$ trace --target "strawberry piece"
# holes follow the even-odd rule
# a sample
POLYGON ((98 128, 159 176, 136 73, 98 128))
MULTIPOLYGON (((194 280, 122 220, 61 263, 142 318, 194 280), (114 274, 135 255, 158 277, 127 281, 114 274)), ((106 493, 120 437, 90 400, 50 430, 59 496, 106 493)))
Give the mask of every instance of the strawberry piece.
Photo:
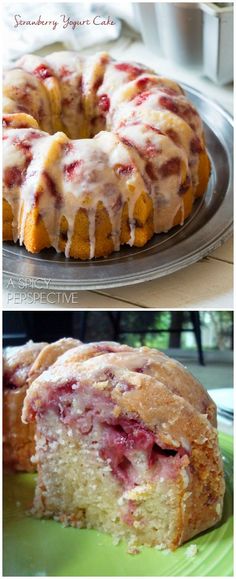
POLYGON ((115 170, 116 174, 120 176, 125 176, 130 175, 133 171, 134 168, 133 165, 119 165, 115 170))
POLYGON ((82 161, 80 160, 76 160, 71 163, 67 165, 64 166, 64 173, 66 177, 67 180, 71 180, 75 177, 77 169, 81 166, 82 161))
POLYGON ((108 112, 110 108, 110 100, 108 96, 109 95, 104 94, 99 97, 98 105, 101 111, 102 110, 104 112, 108 112))
POLYGON ((137 106, 139 106, 148 99, 151 94, 151 92, 149 91, 146 91, 142 92, 134 98, 134 104, 137 106))
POLYGON ((189 175, 188 175, 185 180, 180 187, 179 192, 178 192, 180 196, 184 195, 187 191, 189 188, 191 183, 191 179, 189 175))
POLYGON ((43 175, 46 183, 46 186, 50 194, 55 200, 55 204, 58 208, 61 204, 62 200, 62 198, 59 192, 55 183, 52 178, 48 173, 47 171, 43 171, 43 175))
POLYGON ((166 96, 161 96, 159 99, 159 103, 162 107, 167 109, 172 112, 176 114, 179 114, 179 109, 173 98, 166 96))
POLYGON ((4 182, 6 186, 10 189, 14 187, 15 186, 19 186, 22 184, 24 177, 22 170, 17 167, 13 166, 15 167, 9 167, 5 169, 4 174, 4 182))
POLYGON ((53 74, 49 67, 44 64, 41 64, 37 67, 36 67, 33 73, 39 80, 44 80, 52 76, 53 76, 53 74))
POLYGON ((123 72, 127 72, 131 78, 135 78, 145 72, 145 70, 137 66, 132 65, 128 63, 118 63, 114 65, 116 69, 123 72))
POLYGON ((181 165, 181 161, 179 157, 173 157, 167 161, 159 168, 159 172, 162 178, 164 178, 168 177, 172 175, 177 175, 180 173, 181 165))
MULTIPOLYGON (((147 162, 145 166, 145 169, 147 174, 151 180, 155 180, 157 176, 156 175, 155 169, 152 163, 151 162, 147 162)), ((140 372, 142 370, 135 370, 140 372)))
POLYGON ((59 70, 59 75, 61 78, 65 78, 70 76, 71 74, 71 72, 69 68, 64 65, 62 65, 59 70))
POLYGON ((190 148, 192 153, 195 154, 202 152, 202 146, 199 138, 197 136, 193 138, 190 144, 190 148))

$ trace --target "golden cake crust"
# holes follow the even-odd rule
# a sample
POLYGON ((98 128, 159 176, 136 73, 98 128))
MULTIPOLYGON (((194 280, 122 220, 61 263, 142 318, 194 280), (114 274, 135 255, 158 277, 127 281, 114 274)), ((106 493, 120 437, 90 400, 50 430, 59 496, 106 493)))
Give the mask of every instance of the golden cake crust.
MULTIPOLYGON (((216 426, 216 405, 200 382, 180 363, 161 352, 156 349, 152 349, 147 347, 133 348, 131 346, 123 345, 113 342, 95 342, 88 344, 83 344, 71 349, 61 357, 57 359, 57 364, 63 364, 67 366, 76 362, 83 362, 97 356, 101 356, 100 363, 106 362, 112 364, 131 370, 139 370, 143 368, 143 372, 153 376, 166 385, 176 394, 182 397, 191 404, 200 412, 208 417, 213 426, 216 426)), ((94 367, 97 362, 93 362, 94 367)), ((92 364, 89 364, 90 369, 92 364)))
POLYGON ((28 377, 28 384, 32 383, 36 378, 38 376, 56 362, 57 358, 63 355, 67 351, 76 347, 81 343, 79 340, 71 338, 62 338, 55 342, 46 345, 41 351, 34 362, 30 370, 28 377))

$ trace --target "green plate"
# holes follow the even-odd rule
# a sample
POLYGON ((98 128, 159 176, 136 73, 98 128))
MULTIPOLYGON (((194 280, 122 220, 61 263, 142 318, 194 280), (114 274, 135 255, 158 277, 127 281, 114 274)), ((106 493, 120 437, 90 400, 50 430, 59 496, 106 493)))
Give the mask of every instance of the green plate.
POLYGON ((232 510, 233 472, 233 438, 220 433, 220 442, 223 453, 227 486, 222 522, 213 529, 203 533, 186 544, 173 553, 160 552, 154 548, 144 548, 139 555, 129 555, 126 551, 126 547, 124 543, 117 546, 113 545, 111 537, 93 530, 80 530, 72 528, 63 528, 61 524, 53 521, 38 520, 26 515, 26 511, 30 506, 34 491, 35 475, 24 474, 6 475, 4 497, 5 506, 4 511, 4 576, 165 576, 233 576, 233 519, 232 510), (195 557, 188 558, 186 554, 187 546, 193 543, 197 545, 198 551, 195 557))

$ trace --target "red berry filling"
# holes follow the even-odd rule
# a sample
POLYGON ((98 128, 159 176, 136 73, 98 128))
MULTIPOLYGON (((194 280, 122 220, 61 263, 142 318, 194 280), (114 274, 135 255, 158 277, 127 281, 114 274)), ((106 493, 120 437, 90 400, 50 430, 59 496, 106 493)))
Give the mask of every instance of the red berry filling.
POLYGON ((34 72, 34 76, 35 76, 40 80, 44 80, 48 78, 53 76, 53 74, 50 68, 44 64, 40 64, 39 66, 35 68, 34 72))
POLYGON ((203 149, 201 145, 200 139, 196 136, 197 137, 193 138, 190 144, 190 147, 191 151, 193 154, 197 154, 201 153, 203 149))
POLYGON ((193 117, 197 116, 197 112, 190 104, 186 104, 180 100, 176 97, 161 96, 159 99, 159 104, 163 107, 177 115, 183 119, 194 130, 195 130, 195 126, 193 122, 193 117))
POLYGON ((16 136, 14 137, 13 138, 13 145, 23 152, 25 156, 26 154, 26 157, 31 149, 31 144, 27 138, 22 140, 18 137, 16 136))
POLYGON ((173 157, 167 161, 162 165, 159 168, 159 172, 162 178, 166 178, 173 175, 178 175, 180 172, 181 166, 181 162, 180 158, 176 157, 173 157))
POLYGON ((64 166, 64 171, 63 169, 66 179, 69 181, 76 177, 78 172, 77 169, 81 166, 82 162, 81 160, 76 160, 71 163, 67 165, 64 166))
POLYGON ((185 194, 189 188, 191 184, 191 179, 189 175, 185 178, 187 179, 182 184, 180 188, 178 193, 179 193, 180 197, 181 196, 185 194))
POLYGON ((32 145, 31 140, 37 139, 41 136, 39 131, 35 131, 31 130, 28 132, 27 130, 26 136, 22 138, 18 136, 14 136, 12 140, 13 145, 23 152, 26 157, 31 159, 32 158, 31 153, 31 149, 32 145))
POLYGON ((103 55, 102 54, 100 58, 100 62, 103 66, 104 65, 108 64, 110 58, 108 54, 104 54, 103 55))
POLYGON ((177 96, 179 95, 178 91, 175 90, 169 87, 164 86, 160 86, 160 91, 165 94, 169 96, 177 96))
POLYGON ((20 129, 28 128, 29 126, 29 124, 27 122, 23 123, 16 122, 15 119, 10 119, 8 120, 5 118, 4 117, 2 125, 4 129, 5 128, 10 127, 20 129))
MULTIPOLYGON (((158 436, 151 430, 136 419, 119 416, 115 418, 114 411, 114 403, 111 398, 109 387, 104 391, 93 390, 93 395, 87 385, 70 380, 58 388, 48 391, 49 398, 45 400, 36 399, 31 402, 31 419, 35 413, 42 415, 50 409, 57 413, 61 421, 72 430, 76 437, 76 432, 83 436, 89 436, 89 443, 93 449, 97 449, 101 458, 109 464, 113 474, 120 483, 126 487, 131 487, 138 483, 139 461, 139 455, 146 463, 146 472, 147 480, 160 476, 165 476, 175 479, 179 472, 182 457, 188 453, 182 448, 176 449, 167 447, 167 445, 160 443, 158 436)), ((111 374, 111 381, 116 380, 111 370, 107 367, 97 379, 104 381, 111 374)))
POLYGON ((9 167, 4 170, 4 182, 6 186, 10 189, 16 186, 20 186, 22 183, 24 179, 24 174, 23 170, 17 167, 9 167))
POLYGON ((140 106, 142 103, 148 99, 151 93, 149 92, 151 91, 145 91, 143 92, 142 92, 134 98, 134 103, 136 106, 140 106))
POLYGON ((73 142, 66 142, 68 143, 63 143, 62 145, 62 149, 64 152, 66 154, 72 151, 74 147, 73 142))
POLYGON ((160 151, 157 146, 157 145, 153 144, 149 138, 147 138, 143 146, 141 147, 136 144, 123 135, 119 135, 120 140, 127 146, 130 147, 134 148, 138 151, 141 156, 151 158, 156 156, 160 151))
POLYGON ((46 185, 46 187, 50 194, 55 200, 55 205, 56 207, 60 207, 62 200, 62 198, 60 194, 54 181, 47 171, 45 171, 44 170, 43 175, 46 185))
POLYGON ((161 96, 159 99, 159 104, 164 108, 165 108, 174 113, 177 114, 179 113, 179 109, 173 98, 170 98, 166 96, 161 96))
POLYGON ((151 162, 147 162, 145 166, 145 169, 148 176, 151 180, 155 180, 157 177, 155 169, 152 163, 151 162))
POLYGON ((116 174, 119 176, 125 176, 129 175, 133 172, 134 168, 134 166, 132 165, 118 165, 115 170, 116 174))
POLYGON ((145 70, 137 66, 132 65, 128 63, 117 63, 116 65, 115 63, 115 68, 120 71, 125 72, 129 74, 130 79, 135 78, 145 72, 145 70))
POLYGON ((165 133, 164 133, 159 129, 149 124, 145 124, 146 128, 151 130, 157 134, 161 135, 165 135, 165 133))
POLYGON ((146 429, 142 428, 137 422, 133 421, 123 420, 119 421, 117 425, 103 424, 104 432, 99 453, 102 458, 109 461, 113 473, 121 483, 125 484, 129 482, 132 466, 131 457, 130 452, 137 450, 146 452, 149 457, 155 439, 153 433, 149 433, 146 429))
POLYGON ((98 105, 100 110, 104 112, 108 112, 110 108, 110 100, 108 96, 109 95, 104 94, 99 97, 98 105))
POLYGON ((168 129, 167 131, 166 129, 166 134, 176 145, 180 145, 180 141, 178 133, 173 129, 168 129))
POLYGON ((148 77, 144 77, 139 79, 138 79, 136 83, 137 88, 143 91, 144 90, 146 89, 148 85, 157 81, 153 81, 155 80, 148 77))
POLYGON ((71 72, 69 68, 64 65, 60 67, 59 72, 59 76, 62 78, 66 78, 70 76, 71 74, 71 72))
POLYGON ((120 138, 123 143, 124 144, 129 147, 135 147, 135 146, 127 137, 121 136, 120 137, 120 138))
POLYGON ((62 99, 62 107, 65 107, 63 108, 70 106, 73 101, 73 97, 66 97, 62 99))
POLYGON ((152 470, 153 476, 157 472, 166 473, 167 477, 175 478, 178 472, 181 457, 187 454, 183 448, 177 449, 162 448, 157 444, 155 434, 137 421, 121 418, 107 423, 102 423, 103 431, 99 453, 101 457, 109 462, 113 474, 124 486, 133 486, 137 477, 135 457, 137 452, 142 453, 146 458, 148 471, 152 470))
POLYGON ((9 167, 5 169, 4 174, 4 179, 5 185, 9 188, 13 188, 14 186, 18 186, 22 185, 25 177, 26 171, 32 158, 31 146, 32 146, 31 140, 36 139, 40 137, 40 132, 34 131, 27 132, 27 136, 21 139, 17 136, 14 136, 12 140, 12 144, 21 151, 22 151, 25 157, 25 163, 20 167, 9 167))

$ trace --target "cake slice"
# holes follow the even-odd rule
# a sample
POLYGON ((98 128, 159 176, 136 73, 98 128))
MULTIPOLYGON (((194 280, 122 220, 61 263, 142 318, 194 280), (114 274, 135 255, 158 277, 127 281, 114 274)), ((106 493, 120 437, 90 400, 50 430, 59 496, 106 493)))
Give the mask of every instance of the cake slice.
POLYGON ((11 470, 31 472, 35 470, 35 465, 31 462, 31 458, 35 451, 35 440, 34 442, 35 429, 33 424, 26 425, 22 423, 21 416, 24 399, 28 388, 31 382, 42 372, 55 362, 56 358, 69 349, 74 347, 81 342, 70 338, 64 338, 51 344, 45 342, 39 343, 35 343, 31 340, 22 346, 16 347, 7 347, 3 353, 3 426, 4 436, 3 455, 5 467, 11 470))
MULTIPOLYGON (((81 362, 72 361, 66 364, 61 358, 47 371, 40 375, 29 388, 24 404, 23 419, 27 424, 36 423, 36 459, 38 463, 38 476, 33 511, 36 516, 53 518, 71 526, 93 528, 110 533, 117 541, 122 538, 126 539, 131 550, 143 545, 174 549, 200 532, 211 527, 221 519, 224 491, 224 477, 216 430, 205 415, 200 412, 186 398, 186 391, 181 396, 181 382, 184 378, 184 370, 178 377, 178 367, 170 374, 161 371, 158 380, 158 364, 155 369, 155 375, 148 375, 137 350, 136 355, 136 369, 128 352, 102 354, 81 362), (173 392, 176 381, 178 393, 173 392)), ((163 369, 168 364, 164 355, 162 359, 163 369)))
POLYGON ((43 88, 44 88, 47 95, 50 109, 50 115, 53 132, 64 130, 61 121, 61 95, 59 81, 53 70, 49 65, 46 59, 34 54, 28 54, 23 56, 17 61, 16 66, 25 71, 38 80, 43 88))
POLYGON ((3 88, 4 105, 3 112, 6 113, 25 113, 32 116, 38 123, 41 129, 49 133, 53 133, 53 128, 51 116, 50 104, 47 92, 42 82, 30 73, 19 68, 13 68, 4 72, 4 90, 3 88))
POLYGON ((38 355, 47 344, 47 342, 35 343, 31 340, 22 346, 10 347, 5 348, 3 352, 3 460, 4 464, 7 469, 23 471, 33 471, 34 467, 30 461, 30 457, 34 452, 34 437, 35 429, 33 424, 22 424, 21 417, 23 403, 28 385, 28 375, 33 364, 38 355))

